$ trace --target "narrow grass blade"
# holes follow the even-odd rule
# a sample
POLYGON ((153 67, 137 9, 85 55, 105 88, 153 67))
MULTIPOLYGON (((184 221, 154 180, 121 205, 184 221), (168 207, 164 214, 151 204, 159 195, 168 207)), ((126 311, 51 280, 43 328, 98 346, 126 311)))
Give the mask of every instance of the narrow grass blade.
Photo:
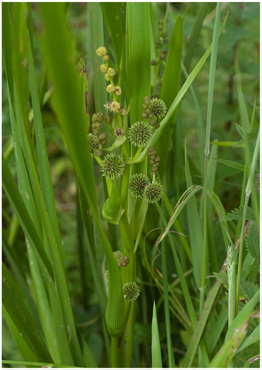
MULTIPOLYGON (((203 236, 201 230, 201 223, 197 206, 197 203, 195 197, 192 197, 187 203, 187 212, 189 233, 192 258, 193 271, 196 285, 199 289, 201 286, 201 278, 203 258, 203 236)), ((185 143, 185 169, 187 185, 188 188, 193 186, 192 181, 187 155, 186 142, 185 143)))
MULTIPOLYGON (((191 85, 204 65, 209 56, 211 52, 212 44, 206 49, 206 51, 187 79, 174 100, 167 113, 163 120, 161 121, 159 129, 156 130, 152 137, 150 141, 143 151, 139 156, 139 157, 134 160, 134 163, 138 163, 142 161, 146 155, 149 147, 154 146, 159 139, 162 133, 164 128, 185 95, 191 85)), ((219 34, 221 34, 225 26, 227 19, 228 14, 227 14, 223 23, 220 29, 219 34)))
POLYGON ((156 207, 160 216, 162 222, 164 227, 165 227, 165 231, 162 235, 158 242, 159 244, 163 239, 163 235, 166 235, 168 232, 168 236, 171 247, 171 249, 177 272, 184 297, 186 304, 188 312, 192 325, 195 325, 196 321, 196 316, 189 291, 181 265, 172 236, 171 235, 167 230, 169 230, 167 226, 167 221, 166 223, 165 217, 161 208, 159 204, 157 203, 156 202, 156 207))
POLYGON ((60 234, 59 229, 55 205, 55 202, 52 184, 47 152, 44 133, 39 99, 38 96, 37 86, 35 74, 33 57, 32 53, 31 44, 29 43, 28 61, 29 73, 29 80, 32 102, 34 118, 34 122, 36 139, 36 147, 38 159, 39 169, 39 173, 41 188, 45 204, 56 238, 58 246, 61 248, 60 234))
POLYGON ((101 2, 100 5, 102 9, 103 15, 103 19, 105 23, 111 37, 112 43, 116 52, 117 59, 119 66, 121 60, 123 48, 125 43, 124 37, 125 23, 125 19, 123 14, 125 14, 125 3, 116 3, 118 2, 113 3, 101 2))
POLYGON ((107 100, 106 85, 106 81, 103 73, 99 70, 100 61, 95 51, 101 46, 105 46, 104 43, 104 37, 103 20, 101 8, 99 3, 92 2, 88 4, 89 19, 91 35, 91 45, 92 57, 93 75, 94 73, 93 82, 94 96, 95 108, 96 112, 101 111, 107 116, 107 112, 104 106, 107 100))
POLYGON ((52 269, 48 258, 44 250, 44 248, 40 238, 36 230, 19 192, 16 184, 13 178, 4 158, 2 156, 2 171, 3 187, 12 205, 21 225, 26 236, 32 245, 34 249, 35 253, 40 259, 40 261, 51 277, 52 275, 52 269))
POLYGON ((223 345, 212 360, 208 366, 208 368, 224 368, 228 366, 232 360, 239 347, 243 341, 247 331, 248 320, 247 320, 240 326, 239 326, 237 331, 231 334, 231 336, 227 339, 223 345))
POLYGON ((198 191, 202 189, 202 187, 200 186, 191 186, 183 193, 176 205, 174 209, 174 211, 166 227, 165 226, 165 230, 161 236, 159 240, 160 243, 163 239, 164 239, 175 221, 181 212, 184 207, 188 202, 198 191))
POLYGON ((152 368, 162 368, 162 359, 160 341, 158 327, 157 317, 156 310, 155 302, 154 301, 153 309, 152 328, 152 343, 151 347, 152 351, 152 368))
MULTIPOLYGON (((168 52, 163 77, 161 89, 160 94, 160 98, 165 102, 168 110, 179 91, 180 87, 181 64, 183 35, 182 32, 182 21, 181 17, 178 17, 172 34, 168 48, 168 52)), ((161 159, 161 165, 159 169, 159 173, 162 180, 167 168, 168 161, 167 161, 173 133, 176 120, 176 110, 163 130, 161 138, 161 142, 156 143, 155 149, 160 157, 161 159), (162 145, 164 141, 165 145, 162 145)))
POLYGON ((197 324, 196 324, 191 338, 189 343, 183 363, 183 367, 191 367, 194 358, 202 336, 208 319, 218 293, 222 283, 217 280, 209 292, 203 307, 202 313, 199 318, 197 324))
POLYGON ((36 325, 23 301, 23 297, 11 275, 4 264, 2 265, 3 277, 3 303, 6 310, 16 326, 19 331, 21 336, 23 336, 26 342, 38 360, 43 361, 50 361, 51 358, 46 348, 39 330, 36 325))
POLYGON ((243 343, 238 350, 238 352, 242 351, 242 350, 256 342, 260 340, 260 324, 259 324, 248 337, 243 343))
POLYGON ((186 70, 190 71, 190 67, 191 61, 194 55, 194 51, 196 47, 197 43, 201 30, 202 23, 204 19, 207 9, 208 4, 206 3, 199 3, 198 6, 198 11, 197 16, 195 20, 194 26, 191 33, 189 41, 187 47, 187 52, 186 54, 184 63, 186 70))
POLYGON ((163 282, 164 304, 165 317, 166 331, 167 342, 168 356, 168 367, 170 368, 174 368, 175 366, 175 361, 172 347, 171 334, 170 316, 169 311, 168 287, 167 263, 166 250, 165 240, 163 240, 162 245, 162 266, 163 282))
POLYGON ((229 167, 237 169, 240 171, 244 171, 244 165, 240 164, 240 163, 228 160, 218 158, 217 161, 218 162, 223 164, 229 167))

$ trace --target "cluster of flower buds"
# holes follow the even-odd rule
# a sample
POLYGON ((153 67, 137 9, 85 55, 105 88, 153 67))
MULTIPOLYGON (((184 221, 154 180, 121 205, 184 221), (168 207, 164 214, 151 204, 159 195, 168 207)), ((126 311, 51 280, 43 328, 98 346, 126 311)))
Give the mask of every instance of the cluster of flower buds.
POLYGON ((114 78, 116 74, 115 70, 111 67, 108 66, 109 56, 107 55, 107 51, 105 47, 101 45, 96 51, 97 55, 103 58, 104 63, 100 65, 100 71, 105 74, 105 78, 109 83, 106 88, 107 93, 112 94, 110 93, 114 94, 114 100, 112 100, 108 102, 104 105, 107 110, 114 113, 119 113, 122 115, 126 114, 124 107, 120 105, 116 98, 122 94, 122 90, 120 86, 115 86, 114 83, 114 78))
POLYGON ((102 148, 103 146, 106 142, 106 134, 105 132, 101 132, 102 128, 102 122, 104 121, 108 121, 109 117, 105 117, 103 113, 102 112, 98 112, 98 113, 93 114, 91 119, 92 123, 91 125, 93 130, 93 135, 91 132, 89 135, 89 146, 91 154, 95 154, 96 156, 101 157, 103 153, 102 152, 102 148))
POLYGON ((143 114, 142 112, 142 117, 150 120, 150 125, 153 126, 157 125, 158 121, 158 119, 164 117, 167 111, 167 110, 166 106, 163 100, 155 98, 153 99, 146 97, 144 99, 144 105, 143 103, 142 107, 144 110, 143 114))
POLYGON ((114 251, 114 256, 119 267, 125 267, 127 266, 129 262, 129 258, 128 256, 124 256, 122 252, 118 251, 116 251, 115 253, 114 251))
POLYGON ((120 103, 114 100, 109 100, 111 101, 106 102, 104 105, 105 108, 111 112, 116 113, 120 113, 118 114, 124 115, 126 113, 124 107, 120 105, 120 103))
POLYGON ((158 169, 160 161, 160 158, 157 153, 152 146, 148 150, 148 154, 150 158, 150 163, 152 166, 151 172, 151 176, 153 176, 157 177, 158 175, 158 169))
MULTIPOLYGON (((164 31, 165 27, 164 21, 161 18, 158 22, 159 34, 159 38, 160 39, 156 40, 156 48, 158 51, 159 52, 158 59, 159 59, 165 62, 168 51, 167 49, 163 49, 162 51, 162 47, 167 38, 167 33, 164 31)), ((156 65, 157 64, 157 60, 152 60, 151 63, 152 65, 156 65)))

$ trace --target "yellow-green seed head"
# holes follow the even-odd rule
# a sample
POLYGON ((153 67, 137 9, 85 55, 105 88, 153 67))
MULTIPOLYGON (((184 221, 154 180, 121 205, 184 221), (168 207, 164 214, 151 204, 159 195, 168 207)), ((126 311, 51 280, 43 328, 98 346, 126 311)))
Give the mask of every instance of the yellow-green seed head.
POLYGON ((120 109, 120 103, 116 101, 113 101, 111 104, 110 109, 111 111, 116 112, 120 109))
POLYGON ((162 198, 163 194, 163 187, 160 183, 156 182, 154 182, 145 187, 145 195, 148 200, 149 203, 154 203, 158 201, 162 198))
POLYGON ((104 62, 108 62, 109 60, 109 56, 108 55, 104 55, 102 58, 104 62))
POLYGON ((131 191, 131 195, 136 198, 142 198, 144 195, 145 189, 150 183, 150 182, 147 176, 146 176, 141 173, 136 173, 131 176, 129 182, 129 188, 131 191))
POLYGON ((107 84, 106 90, 108 93, 112 93, 115 92, 115 88, 114 85, 110 84, 108 86, 107 84))
POLYGON ((103 46, 99 47, 97 50, 96 48, 96 53, 97 55, 102 57, 107 54, 107 49, 103 46))
POLYGON ((116 73, 114 69, 110 67, 109 67, 107 71, 108 76, 113 77, 114 77, 116 73))
POLYGON ((124 256, 122 252, 120 251, 116 251, 113 253, 117 263, 118 262, 124 257, 124 256))
POLYGON ((120 86, 116 86, 115 89, 115 91, 114 91, 116 95, 119 95, 117 96, 121 95, 122 91, 120 86))
POLYGON ((101 64, 100 66, 100 70, 102 73, 106 73, 108 68, 105 64, 101 64))
POLYGON ((110 77, 108 73, 108 71, 105 75, 105 77, 106 81, 110 81, 110 77))
POLYGON ((103 165, 101 168, 102 175, 113 180, 114 179, 122 176, 125 168, 125 163, 123 159, 120 155, 113 153, 106 155, 103 161, 103 165))
POLYGON ((134 282, 128 282, 123 285, 123 289, 124 299, 129 302, 134 301, 139 297, 140 293, 140 289, 138 285, 134 282))
POLYGON ((132 144, 137 147, 145 147, 148 143, 152 135, 152 129, 148 123, 146 122, 140 121, 142 122, 137 122, 133 124, 132 125, 130 129, 129 128, 128 136, 132 144))

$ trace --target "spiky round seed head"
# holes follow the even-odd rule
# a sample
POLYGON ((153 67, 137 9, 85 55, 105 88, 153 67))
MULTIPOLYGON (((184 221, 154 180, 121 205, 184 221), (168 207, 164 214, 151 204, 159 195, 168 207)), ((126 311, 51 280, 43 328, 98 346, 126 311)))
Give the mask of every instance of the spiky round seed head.
POLYGON ((148 114, 144 112, 143 111, 142 116, 143 118, 147 119, 148 118, 148 114))
POLYGON ((115 88, 112 84, 109 84, 108 86, 107 84, 106 91, 109 93, 115 92, 115 88))
POLYGON ((115 89, 115 94, 118 95, 118 96, 122 94, 122 91, 120 86, 116 86, 115 89))
POLYGON ((110 61, 109 60, 109 56, 108 55, 104 55, 102 58, 104 62, 110 61))
POLYGON ((160 183, 156 182, 151 183, 153 184, 148 185, 145 189, 145 195, 148 200, 149 203, 154 203, 158 201, 162 198, 163 192, 163 187, 160 183))
POLYGON ((105 64, 101 64, 100 66, 100 70, 102 73, 106 73, 108 68, 105 64))
POLYGON ((146 96, 144 99, 144 101, 146 104, 150 103, 151 100, 150 97, 146 96))
POLYGON ((150 182, 147 176, 146 176, 141 173, 136 173, 131 176, 129 182, 129 187, 131 191, 131 195, 136 198, 142 198, 144 195, 145 189, 150 183, 150 182))
POLYGON ((145 147, 150 139, 152 135, 152 130, 149 124, 146 122, 140 121, 142 122, 137 122, 133 124, 132 124, 131 128, 129 128, 128 136, 132 144, 137 147, 145 147))
POLYGON ((167 110, 166 105, 163 100, 155 98, 151 100, 151 112, 155 115, 159 117, 163 117, 166 114, 167 110))
POLYGON ((160 60, 165 60, 165 54, 161 53, 159 56, 160 60))
POLYGON ((108 76, 113 77, 114 77, 116 73, 114 69, 110 67, 109 67, 107 71, 108 76))
POLYGON ((106 81, 110 81, 110 77, 108 73, 106 73, 105 76, 106 81))
POLYGON ((107 49, 103 46, 100 47, 96 49, 96 54, 99 56, 103 56, 107 54, 107 49))
POLYGON ((127 301, 134 301, 139 297, 140 293, 140 289, 138 285, 134 282, 128 282, 123 285, 123 291, 124 299, 127 301))
POLYGON ((102 175, 113 180, 114 179, 122 176, 125 168, 125 163, 123 159, 120 155, 113 153, 106 155, 103 161, 103 165, 101 168, 102 175))
POLYGON ((154 59, 152 60, 151 61, 151 65, 156 65, 157 63, 158 62, 154 59))
POLYGON ((97 115, 95 112, 92 116, 91 120, 92 122, 96 122, 97 120, 97 115))
POLYGON ((124 115, 126 114, 126 111, 124 107, 122 105, 118 111, 119 114, 123 116, 124 115))
POLYGON ((124 256, 122 252, 120 251, 116 251, 113 253, 115 258, 117 262, 121 261, 121 260, 124 256))

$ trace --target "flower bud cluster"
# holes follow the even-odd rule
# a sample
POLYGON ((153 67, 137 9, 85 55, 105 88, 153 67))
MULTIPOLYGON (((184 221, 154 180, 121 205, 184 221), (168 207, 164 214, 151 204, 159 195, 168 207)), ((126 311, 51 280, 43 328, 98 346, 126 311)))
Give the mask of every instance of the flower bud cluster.
POLYGON ((129 262, 129 258, 128 256, 124 256, 122 252, 120 251, 115 251, 114 254, 114 256, 119 267, 125 267, 127 266, 129 262))
POLYGON ((107 51, 105 47, 101 46, 96 51, 97 55, 102 57, 105 63, 104 63, 100 65, 100 71, 105 74, 105 78, 109 83, 106 88, 107 93, 112 93, 114 94, 114 98, 113 102, 112 100, 106 103, 105 106, 106 109, 114 113, 119 113, 123 116, 125 114, 125 110, 123 106, 120 105, 118 101, 116 101, 118 96, 122 95, 122 90, 120 86, 115 86, 113 81, 116 74, 116 72, 113 68, 108 66, 109 56, 107 55, 107 51))
POLYGON ((152 166, 151 172, 151 176, 153 176, 157 177, 158 175, 158 169, 160 161, 160 158, 157 153, 152 146, 148 150, 148 154, 150 158, 150 163, 152 166))
POLYGON ((102 112, 98 112, 93 114, 91 119, 92 123, 91 125, 93 130, 93 134, 89 133, 89 148, 91 153, 97 155, 95 156, 101 157, 102 155, 102 148, 103 146, 106 142, 106 134, 105 132, 101 132, 102 128, 102 122, 106 120, 107 117, 104 116, 102 112))
POLYGON ((120 113, 118 114, 124 115, 126 113, 124 107, 120 105, 120 103, 114 100, 109 100, 111 101, 106 102, 104 105, 105 108, 111 112, 116 113, 120 113))
POLYGON ((142 118, 150 119, 150 122, 149 122, 151 126, 155 126, 156 125, 158 121, 157 120, 158 118, 162 118, 166 114, 167 110, 166 106, 163 100, 155 98, 153 99, 148 98, 150 97, 145 97, 144 99, 144 103, 142 107, 144 111, 142 114, 142 118))
POLYGON ((168 52, 168 50, 166 49, 162 49, 162 47, 165 42, 167 38, 167 33, 165 32, 165 28, 166 26, 163 20, 161 18, 158 22, 159 35, 159 39, 157 40, 155 45, 157 50, 158 50, 158 56, 157 60, 152 60, 151 63, 152 65, 156 65, 158 60, 166 61, 166 56, 168 52))

